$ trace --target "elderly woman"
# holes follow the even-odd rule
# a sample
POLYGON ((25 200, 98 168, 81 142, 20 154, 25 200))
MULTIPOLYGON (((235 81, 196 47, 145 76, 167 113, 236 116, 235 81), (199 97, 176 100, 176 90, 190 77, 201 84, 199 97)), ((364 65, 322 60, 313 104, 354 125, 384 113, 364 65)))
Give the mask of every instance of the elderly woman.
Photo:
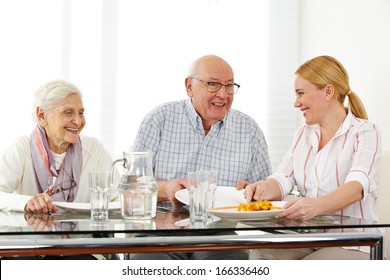
MULTIPOLYGON (((37 124, 30 136, 23 136, 16 139, 0 158, 0 210, 11 211, 24 211, 30 213, 43 213, 54 212, 58 210, 52 201, 83 202, 89 202, 88 172, 94 170, 109 170, 112 162, 108 153, 97 139, 80 135, 86 123, 81 93, 77 87, 70 83, 62 80, 55 80, 42 85, 36 92, 33 112, 33 116, 37 124)), ((111 199, 116 196, 116 191, 111 191, 111 199)))

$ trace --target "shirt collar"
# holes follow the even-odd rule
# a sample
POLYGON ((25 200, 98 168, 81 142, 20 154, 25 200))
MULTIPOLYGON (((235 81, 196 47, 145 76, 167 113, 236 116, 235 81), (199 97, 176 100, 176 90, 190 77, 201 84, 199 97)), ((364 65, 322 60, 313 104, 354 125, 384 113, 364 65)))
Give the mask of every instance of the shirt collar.
MULTIPOLYGON (((204 130, 203 125, 201 117, 198 114, 193 107, 191 99, 190 98, 186 100, 185 107, 190 120, 190 122, 194 129, 195 130, 198 128, 196 127, 200 127, 204 130)), ((228 118, 230 114, 230 112, 228 112, 228 114, 222 119, 215 124, 218 124, 218 128, 221 129, 228 118)), ((214 123, 213 127, 215 125, 214 123)))
POLYGON ((353 119, 353 115, 351 111, 349 109, 347 115, 345 119, 339 128, 335 135, 336 136, 342 135, 346 133, 350 128, 354 124, 352 123, 353 119))
MULTIPOLYGON (((353 118, 354 116, 350 110, 349 109, 346 117, 343 122, 338 129, 333 138, 337 137, 346 133, 347 133, 351 126, 353 126, 353 118)), ((321 135, 320 128, 318 124, 314 124, 313 126, 312 124, 313 130, 312 135, 313 139, 315 139, 319 140, 319 136, 321 135)))

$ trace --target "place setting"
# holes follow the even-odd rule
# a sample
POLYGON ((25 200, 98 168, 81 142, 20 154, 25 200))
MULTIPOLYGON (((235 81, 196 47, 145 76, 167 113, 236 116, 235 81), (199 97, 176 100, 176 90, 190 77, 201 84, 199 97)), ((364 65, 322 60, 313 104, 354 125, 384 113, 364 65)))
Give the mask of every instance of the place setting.
POLYGON ((277 213, 281 212, 286 201, 264 201, 247 203, 244 194, 244 190, 237 190, 233 187, 225 186, 217 186, 217 176, 216 172, 210 171, 199 171, 188 173, 188 189, 184 189, 177 191, 175 195, 176 199, 189 207, 190 217, 186 219, 177 222, 176 225, 186 226, 188 225, 193 228, 200 227, 198 228, 206 227, 211 223, 219 222, 220 219, 229 222, 235 222, 256 221, 270 219, 274 218, 277 213))
MULTIPOLYGON (((53 201, 53 204, 62 209, 70 212, 89 213, 91 210, 91 204, 89 203, 83 203, 67 202, 57 201, 53 201)), ((109 202, 108 205, 108 210, 111 211, 120 211, 120 204, 119 200, 114 202, 109 202)))

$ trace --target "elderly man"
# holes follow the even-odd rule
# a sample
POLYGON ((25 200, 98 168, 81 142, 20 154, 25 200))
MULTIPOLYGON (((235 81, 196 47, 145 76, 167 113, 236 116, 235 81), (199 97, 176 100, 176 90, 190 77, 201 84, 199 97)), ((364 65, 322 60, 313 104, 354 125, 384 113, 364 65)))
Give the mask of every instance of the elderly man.
POLYGON ((186 177, 188 172, 199 170, 216 170, 218 174, 218 185, 235 187, 239 185, 243 186, 249 183, 264 179, 270 174, 271 168, 267 145, 262 131, 256 122, 245 114, 231 108, 235 94, 240 86, 234 82, 234 75, 231 66, 223 59, 214 55, 208 55, 199 58, 192 63, 185 81, 186 90, 189 99, 163 104, 151 111, 144 119, 139 129, 134 145, 135 149, 148 149, 154 152, 153 164, 154 174, 159 186, 158 201, 170 201, 176 204, 180 203, 175 199, 175 193, 179 190, 186 187, 186 177))
MULTIPOLYGON (((267 145, 262 131, 255 121, 245 114, 231 108, 235 94, 240 86, 234 82, 234 75, 231 66, 223 59, 214 55, 208 55, 199 58, 191 64, 185 83, 187 94, 190 99, 162 104, 151 111, 144 119, 139 129, 134 146, 137 150, 148 149, 153 151, 153 171, 159 187, 158 198, 160 202, 169 201, 176 205, 181 203, 175 199, 175 193, 187 186, 186 177, 188 172, 199 170, 216 170, 218 174, 218 185, 242 188, 248 184, 265 178, 271 173, 271 168, 267 145)), ((132 259, 248 259, 248 253, 244 250, 224 251, 185 253, 137 254, 132 259)))

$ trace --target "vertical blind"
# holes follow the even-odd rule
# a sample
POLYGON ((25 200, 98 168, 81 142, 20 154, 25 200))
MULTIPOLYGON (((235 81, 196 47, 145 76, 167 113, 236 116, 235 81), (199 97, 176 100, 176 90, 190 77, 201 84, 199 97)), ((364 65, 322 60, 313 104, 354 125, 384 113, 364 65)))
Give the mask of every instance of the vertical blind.
POLYGON ((235 81, 242 86, 235 96, 233 107, 246 113, 255 119, 264 130, 268 143, 274 168, 288 147, 297 124, 297 116, 294 107, 293 74, 298 62, 298 0, 241 0, 149 0, 137 1, 115 0, 0 0, 0 33, 1 37, 0 52, 0 78, 2 85, 0 119, 0 150, 4 149, 18 135, 29 134, 34 126, 31 117, 33 94, 39 85, 52 79, 63 78, 75 84, 82 90, 87 123, 83 133, 100 139, 113 158, 121 156, 121 152, 131 146, 141 120, 153 107, 164 102, 187 98, 184 83, 189 64, 198 57, 207 54, 216 54, 227 60, 234 67, 235 81))

